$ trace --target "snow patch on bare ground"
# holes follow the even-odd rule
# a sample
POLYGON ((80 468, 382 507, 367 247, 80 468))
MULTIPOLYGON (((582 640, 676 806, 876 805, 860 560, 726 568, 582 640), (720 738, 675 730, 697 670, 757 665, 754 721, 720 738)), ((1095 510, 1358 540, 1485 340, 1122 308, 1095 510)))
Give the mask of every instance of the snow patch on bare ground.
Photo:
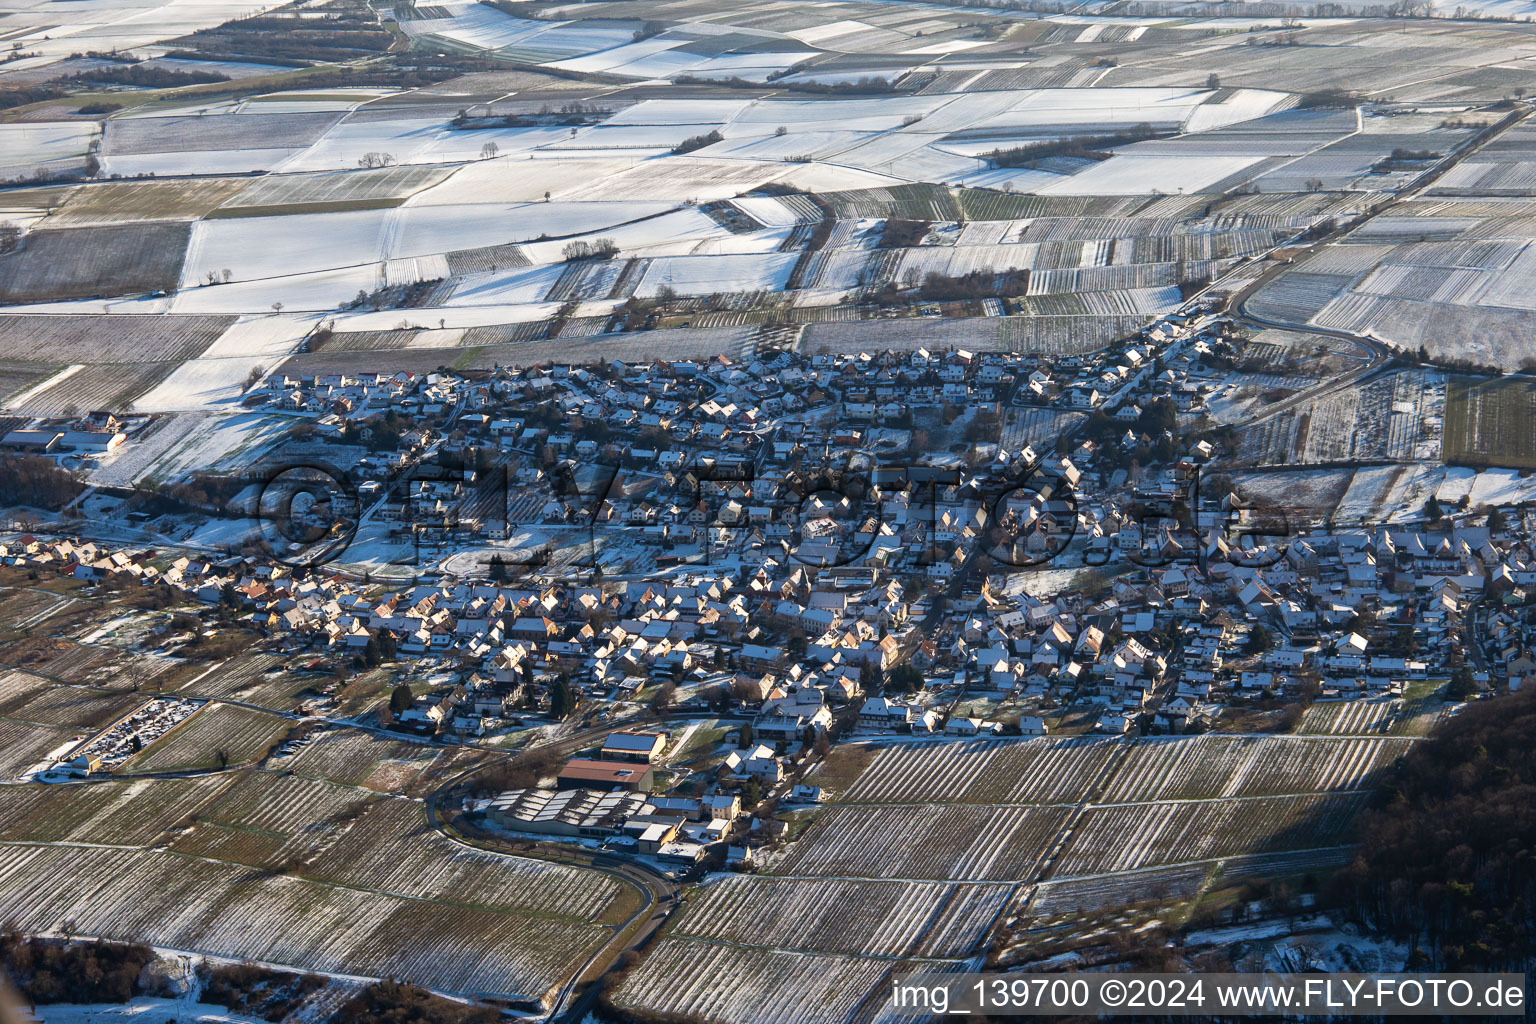
POLYGON ((220 1022, 224 1024, 263 1024, 261 1017, 236 1015, 221 1006, 180 999, 152 997, 138 997, 125 1004, 56 1004, 36 1008, 31 1019, 46 1024, 114 1024, 125 1021, 137 1021, 220 1022))
POLYGON ((1410 953, 1409 947, 1385 938, 1363 934, 1360 929, 1350 923, 1337 928, 1309 934, 1291 934, 1277 942, 1265 959, 1265 970, 1372 973, 1402 971, 1410 953))
POLYGON ((1355 471, 1348 469, 1318 469, 1305 472, 1257 472, 1233 474, 1232 479, 1244 497, 1268 505, 1292 511, 1302 516, 1324 516, 1332 512, 1347 489, 1355 471))

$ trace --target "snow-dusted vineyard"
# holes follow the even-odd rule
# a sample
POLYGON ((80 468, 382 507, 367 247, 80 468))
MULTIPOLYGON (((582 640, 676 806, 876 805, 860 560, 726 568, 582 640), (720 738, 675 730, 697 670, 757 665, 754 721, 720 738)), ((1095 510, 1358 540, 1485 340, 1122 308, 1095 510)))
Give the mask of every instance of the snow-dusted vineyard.
POLYGON ((30 723, 0 718, 0 777, 8 780, 46 760, 48 754, 66 744, 78 734, 72 730, 47 728, 30 723))
POLYGON ((826 810, 776 867, 781 874, 874 878, 982 880, 1014 880, 1025 877, 1038 861, 1046 843, 1066 819, 1067 809, 922 804, 890 806, 844 805, 826 810))
POLYGON ((309 874, 350 887, 379 890, 419 899, 438 899, 478 906, 511 908, 575 919, 595 919, 617 893, 621 884, 608 876, 545 861, 480 852, 456 843, 429 826, 421 803, 393 797, 372 805, 342 836, 310 864, 309 874))
MULTIPOLYGON (((1434 367, 1521 364, 1536 338, 1536 130, 1516 82, 1536 56, 1534 26, 1364 9, 1273 24, 1195 3, 1133 16, 1123 7, 844 0, 828 4, 529 4, 516 0, 314 1, 252 20, 267 0, 194 0, 193 26, 243 19, 189 42, 166 0, 29 1, 9 13, 0 87, 43 88, 1 127, 0 177, 55 180, 7 190, 0 285, 0 387, 13 449, 40 448, 89 487, 69 521, 164 574, 177 556, 213 562, 202 599, 230 593, 261 637, 235 656, 176 657, 191 605, 88 621, 93 609, 165 591, 103 584, 67 550, 1 600, 0 782, 114 742, 124 761, 75 784, 0 786, 0 921, 492 996, 586 1005, 578 971, 638 1017, 729 1024, 884 1024, 890 976, 914 967, 959 972, 1032 933, 1061 946, 1070 916, 1103 911, 1090 942, 1202 927, 1266 880, 1337 866, 1370 797, 1444 707, 1437 696, 1310 703, 1292 735, 1238 734, 1320 669, 1325 693, 1357 692, 1326 654, 1343 624, 1329 602, 1380 606, 1371 659, 1416 650, 1443 676, 1445 637, 1519 636, 1519 603, 1475 602, 1462 567, 1383 556, 1338 578, 1308 562, 1262 571, 1286 626, 1319 612, 1285 647, 1324 655, 1226 659, 1201 691, 1195 627, 1261 609, 1236 593, 1254 571, 1002 574, 972 603, 985 560, 945 576, 911 529, 892 538, 873 581, 853 572, 795 578, 845 592, 827 605, 784 583, 776 526, 694 534, 740 583, 699 603, 677 465, 742 458, 767 475, 731 494, 744 509, 837 453, 942 464, 997 468, 1022 446, 1077 466, 1084 506, 1107 535, 1199 463, 1254 504, 1339 523, 1419 520, 1426 501, 1530 496, 1519 477, 1440 464, 1536 467, 1528 376, 1475 383, 1434 367), (683 844, 652 851, 655 818, 485 846, 569 857, 547 860, 473 847, 479 796, 512 780, 527 743, 558 759, 589 754, 599 723, 638 724, 604 681, 677 663, 685 708, 711 696, 710 646, 778 648, 771 682, 807 684, 790 601, 812 605, 799 620, 862 639, 860 616, 921 670, 944 732, 1044 716, 1051 738, 846 734, 810 776, 741 786, 786 824, 730 832, 754 873, 679 871, 683 844), (342 580, 262 573, 225 490, 251 495, 267 463, 320 457, 373 496, 342 580), (436 505, 444 525, 558 548, 532 599, 428 592, 434 575, 486 562, 403 522, 390 485, 432 466, 473 468, 481 494, 436 505), (528 491, 497 513, 483 455, 516 450, 520 487, 547 456, 626 467, 610 509, 638 540, 603 545, 604 593, 544 582, 574 579, 582 526, 528 491), (429 667, 346 668, 362 630, 392 629, 409 656, 421 625, 429 667), (439 718, 436 739, 412 742, 371 718, 401 681, 439 718), (143 54, 175 51, 147 68, 222 68, 232 82, 117 88, 143 54), (264 38, 287 15, 314 26, 346 10, 345 56, 303 50, 301 37, 264 38), (1436 582, 1417 649, 1393 636, 1411 573, 1436 582), (997 697, 946 682, 992 660, 1042 674, 997 697), (589 715, 544 717, 538 690, 566 669, 589 715), (96 453, 67 438, 114 412, 128 443, 96 453), (498 647, 520 644, 531 685, 511 694, 498 647), (1261 688, 1233 676, 1291 660, 1304 668, 1261 688), (664 591, 654 541, 686 585, 664 591), (65 8, 94 5, 115 15, 89 25, 65 8), (417 539, 422 565, 385 555, 417 539), (83 109, 87 81, 115 102, 83 109)), ((746 731, 721 718, 685 729, 657 774, 672 797, 734 790, 717 761, 746 731)), ((1263 638, 1241 624, 1216 647, 1249 654, 1263 638)), ((30 509, 13 527, 51 537, 55 524, 30 509)))
MULTIPOLYGON (((85 727, 100 727, 123 715, 143 700, 140 696, 129 693, 102 693, 70 686, 58 686, 36 677, 31 677, 40 685, 20 699, 8 702, 0 694, 0 714, 15 719, 47 725, 85 727)), ((26 674, 12 673, 18 677, 26 674)))
POLYGON ((284 774, 257 772, 240 779, 205 808, 198 820, 198 829, 213 824, 234 828, 286 835, 360 811, 360 804, 366 801, 367 795, 350 788, 284 774))
POLYGON ((812 949, 829 953, 890 956, 966 957, 978 952, 994 919, 1005 908, 1016 889, 1012 884, 965 884, 726 875, 696 889, 668 933, 675 937, 689 937, 768 947, 812 949))
POLYGON ((0 811, 0 831, 10 840, 41 843, 95 842, 118 846, 145 846, 164 841, 169 833, 185 824, 188 816, 231 787, 230 775, 196 779, 161 779, 130 782, 104 782, 83 786, 9 788, 0 811))
POLYGON ((1397 698, 1373 698, 1360 700, 1319 701, 1310 706, 1303 717, 1299 729, 1301 733, 1338 735, 1359 734, 1378 734, 1387 732, 1403 709, 1403 702, 1397 698))
POLYGON ((859 776, 762 875, 724 877, 698 889, 666 935, 619 989, 619 1004, 727 1019, 795 1019, 810 1006, 826 1013, 830 977, 867 993, 886 957, 962 958, 974 951, 995 922, 1011 913, 1036 919, 1140 903, 1183 899, 1199 891, 1216 872, 1311 870, 1336 863, 1374 779, 1414 741, 1399 738, 1211 735, 1131 740, 1104 737, 896 744, 879 747, 859 776), (757 1002, 736 1002, 744 984, 757 1002))
POLYGON ((1059 739, 1045 738, 1022 741, 968 741, 938 745, 900 744, 884 748, 845 796, 845 801, 857 803, 917 803, 922 802, 1038 804, 1073 802, 1082 798, 1122 746, 1118 741, 1097 737, 1059 739))
POLYGON ((1297 270, 1286 273, 1257 293, 1248 303, 1248 308, 1256 315, 1285 323, 1300 324, 1306 323, 1319 314, 1330 301, 1348 289, 1353 279, 1347 275, 1314 273, 1297 270))
POLYGON ((259 703, 251 699, 251 692, 263 682, 266 674, 283 664, 284 659, 277 655, 260 653, 249 653, 240 655, 200 673, 187 684, 186 692, 204 697, 239 700, 245 703, 259 703))
POLYGON ((1398 738, 1359 738, 1331 739, 1308 737, 1207 735, 1203 736, 1141 739, 1134 744, 1097 802, 1110 803, 1342 792, 1370 789, 1395 760, 1406 753, 1412 741, 1398 738))
POLYGON ((1337 797, 1305 796, 1097 806, 1089 809, 1075 828, 1067 846, 1053 864, 1053 877, 1110 874, 1149 866, 1234 856, 1256 850, 1331 847, 1347 842, 1349 825, 1364 805, 1365 795, 1337 797))
POLYGON ((1065 849, 1049 866, 1049 876, 1093 874, 1166 863, 1234 856, 1261 850, 1334 846, 1357 806, 1353 797, 1370 789, 1413 742, 1410 738, 1367 736, 1205 736, 1122 740, 1097 737, 885 746, 835 806, 825 811, 774 866, 778 874, 871 878, 1028 880, 1079 807, 1087 809, 1066 835, 1065 849))
POLYGON ((614 995, 617 1005, 663 1009, 667 1012, 704 1020, 727 1020, 735 1024, 783 1024, 787 1021, 833 1021, 850 1019, 866 998, 881 991, 882 983, 894 969, 911 970, 912 966, 896 960, 850 957, 745 947, 694 940, 666 938, 653 947, 614 995))
POLYGON ((1045 917, 1095 911, 1147 902, 1159 902, 1187 897, 1197 892, 1211 874, 1212 866, 1208 862, 1169 867, 1052 880, 1038 884, 1025 902, 1030 917, 1045 917))
POLYGON ((403 740, 379 736, 359 730, 346 729, 327 731, 310 737, 302 744, 285 755, 273 758, 271 768, 385 792, 409 791, 429 779, 443 777, 451 770, 463 770, 487 755, 477 751, 445 750, 403 740))
POLYGON ((27 932, 57 932, 68 920, 75 934, 145 942, 164 947, 287 965, 306 970, 392 977, 446 991, 470 991, 541 997, 606 937, 606 930, 595 925, 474 908, 460 903, 435 903, 358 890, 159 851, 0 844, 0 917, 27 932))
POLYGON ((1086 413, 1063 411, 1046 408, 1010 408, 1002 428, 1001 443, 1003 447, 1013 449, 1053 442, 1066 430, 1087 418, 1086 413))

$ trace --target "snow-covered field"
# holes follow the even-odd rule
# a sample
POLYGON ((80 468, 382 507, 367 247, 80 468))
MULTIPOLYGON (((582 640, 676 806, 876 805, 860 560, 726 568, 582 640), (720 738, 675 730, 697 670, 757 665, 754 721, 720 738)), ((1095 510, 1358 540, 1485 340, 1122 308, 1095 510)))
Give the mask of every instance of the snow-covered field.
POLYGON ((1198 192, 1208 185, 1240 172, 1258 162, 1259 157, 1147 157, 1117 155, 1069 177, 1055 181, 1038 189, 1039 193, 1053 195, 1132 195, 1153 193, 1198 192))
POLYGON ((45 164, 52 161, 83 157, 87 151, 91 139, 99 133, 99 127, 91 121, 76 122, 53 122, 0 124, 0 176, 31 170, 34 165, 45 164))
POLYGON ((93 0, 83 19, 63 21, 46 2, 23 1, 8 5, 7 42, 16 41, 27 54, 35 54, 38 61, 53 60, 88 51, 105 52, 146 48, 152 50, 155 43, 280 6, 277 0, 93 0))
POLYGON ((101 458, 88 478, 91 485, 126 487, 143 480, 171 482, 192 471, 226 471, 249 461, 284 435, 289 424, 284 418, 264 413, 209 414, 200 412, 181 412, 171 417, 146 438, 128 444, 101 458))

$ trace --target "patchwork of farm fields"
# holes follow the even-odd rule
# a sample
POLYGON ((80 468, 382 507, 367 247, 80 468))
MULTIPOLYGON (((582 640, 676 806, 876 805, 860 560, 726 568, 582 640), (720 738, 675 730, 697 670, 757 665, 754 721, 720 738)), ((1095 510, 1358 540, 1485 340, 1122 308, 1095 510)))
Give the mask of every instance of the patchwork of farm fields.
POLYGON ((75 933, 315 970, 393 978, 441 990, 541 998, 606 938, 606 928, 585 922, 402 898, 156 850, 46 846, 0 843, 0 916, 27 932, 57 932, 68 922, 75 933))
POLYGON ((1138 739, 1079 738, 892 745, 881 750, 859 776, 773 866, 775 873, 792 876, 1027 881, 1043 871, 1048 877, 1098 873, 1184 861, 1202 861, 1253 852, 1338 845, 1362 796, 1411 745, 1412 738, 1368 736, 1209 736, 1138 739), (1114 838, 1135 833, 1146 836, 1132 851, 1114 838), (1064 848, 1050 864, 1044 861, 1052 846, 1064 840, 1064 848))
MULTIPOLYGON (((829 764, 826 791, 832 801, 761 875, 723 877, 695 890, 666 932, 615 992, 619 1006, 768 1022, 777 1014, 833 1005, 861 1020, 873 1017, 887 972, 908 969, 914 958, 927 958, 935 970, 958 970, 980 952, 998 919, 1018 913, 1032 918, 1192 896, 1220 869, 1230 875, 1312 869, 1337 862, 1369 789, 1414 740, 1371 736, 1204 736, 1133 740, 1102 737, 906 743, 850 748, 829 764), (755 992, 760 1004, 737 1004, 741 992, 755 992), (734 973, 717 976, 714 967, 729 963, 734 973)), ((1334 732, 1351 733, 1352 717, 1334 732)))
POLYGON ((540 998, 610 935, 608 926, 629 913, 619 902, 621 883, 597 871, 481 851, 453 843, 430 827, 419 801, 337 783, 260 770, 241 770, 187 778, 108 780, 67 785, 18 787, 0 805, 0 914, 29 931, 55 931, 68 919, 78 934, 141 941, 215 955, 263 960, 302 969, 390 976, 444 990, 540 998))

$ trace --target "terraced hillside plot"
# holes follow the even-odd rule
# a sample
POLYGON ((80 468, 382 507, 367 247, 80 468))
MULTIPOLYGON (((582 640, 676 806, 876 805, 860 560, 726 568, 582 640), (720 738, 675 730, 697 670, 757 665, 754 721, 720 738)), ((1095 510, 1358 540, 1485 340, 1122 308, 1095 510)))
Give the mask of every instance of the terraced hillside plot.
POLYGON ((236 781, 232 774, 200 778, 96 782, 67 785, 28 785, 8 789, 4 806, 0 808, 0 832, 7 841, 45 843, 98 843, 122 846, 146 846, 163 842, 236 781))
POLYGON ((1037 445, 1043 442, 1054 442, 1066 430, 1087 419, 1087 414, 1046 408, 1009 408, 1001 433, 1000 443, 1005 449, 1016 450, 1027 445, 1037 445))
POLYGON ((213 703, 207 705, 124 763, 118 771, 125 774, 201 770, 246 764, 259 760, 293 727, 291 720, 270 713, 223 703, 213 703))
MULTIPOLYGON (((179 690, 179 695, 191 697, 224 698, 261 706, 284 712, 292 710, 293 697, 282 692, 288 687, 274 687, 274 683, 286 682, 291 687, 296 679, 290 674, 273 671, 283 664, 283 659, 275 655, 254 653, 240 655, 198 675, 179 690), (269 695, 278 700, 266 700, 269 695)), ((312 680, 298 685, 310 685, 312 680)))
POLYGON ((980 880, 1017 880, 1029 876, 1069 813, 1067 807, 1032 808, 921 804, 893 806, 840 805, 823 812, 775 867, 778 874, 873 878, 980 880))
POLYGON ((1302 269, 1285 272, 1254 295, 1247 303, 1247 308, 1256 315, 1283 323, 1302 324, 1312 320, 1336 297, 1348 289, 1354 281, 1353 276, 1337 274, 1311 273, 1302 269))
POLYGON ((234 782, 205 808, 198 820, 198 827, 209 824, 288 835, 319 823, 342 819, 350 820, 363 811, 375 798, 370 794, 339 784, 262 770, 252 770, 233 776, 234 782))
POLYGON ((60 369, 56 367, 0 360, 0 408, 4 408, 6 402, 13 397, 22 394, 45 381, 60 369))
POLYGON ((1050 880, 1037 885, 1027 904, 1029 916, 1038 918, 1089 913, 1147 903, 1159 904, 1184 900, 1197 894, 1212 874, 1215 866, 1207 861, 1170 867, 1050 880))
POLYGON ((428 825, 422 805, 413 799, 388 798, 374 804, 304 870, 307 876, 359 889, 385 891, 420 899, 440 899, 470 906, 525 910, 581 920, 595 920, 618 893, 621 884, 609 877, 571 867, 473 850, 452 841, 428 825))
POLYGON ((32 416, 60 416, 85 410, 101 409, 119 412, 128 411, 134 400, 157 386, 176 369, 176 364, 169 362, 74 364, 53 378, 13 397, 6 410, 32 416))
POLYGON ((943 744, 898 744, 883 748, 870 766, 842 798, 850 803, 1007 803, 1048 804, 1076 802, 1085 796, 1122 746, 1118 741, 1099 738, 1040 739, 1021 741, 974 741, 943 744))
POLYGON ((104 670, 104 664, 111 659, 111 651, 50 637, 29 636, 0 648, 0 661, 31 673, 76 683, 95 682, 96 675, 104 670))
POLYGON ((43 590, 16 588, 2 588, 0 592, 0 623, 4 623, 6 628, 14 630, 26 630, 36 626, 73 603, 73 598, 43 590))
POLYGON ((833 880, 724 875, 694 890, 667 933, 672 936, 710 939, 740 944, 860 955, 966 957, 979 951, 993 922, 1006 907, 1016 888, 1012 885, 833 880))
POLYGON ((446 991, 538 998, 559 983, 605 939, 607 929, 578 921, 500 912, 352 890, 300 878, 159 851, 0 845, 0 916, 26 932, 57 932, 67 920, 78 933, 313 970, 395 979, 446 991))
POLYGON ((1373 787, 1382 773, 1407 751, 1411 741, 1400 739, 1332 739, 1297 737, 1208 735, 1204 736, 1142 739, 1134 744, 1097 802, 1106 803, 1164 800, 1199 800, 1238 797, 1362 791, 1373 787))
POLYGON ((1353 821, 1368 800, 1365 794, 1341 797, 1314 796, 1095 806, 1087 810, 1052 867, 1053 877, 1112 874, 1155 865, 1206 860, 1256 852, 1333 847, 1347 843, 1353 821))
MULTIPOLYGON (((37 674, 95 687, 123 690, 172 688, 174 679, 190 668, 186 662, 156 655, 139 655, 47 637, 30 637, 6 646, 0 653, 0 661, 37 674)), ((85 609, 83 605, 75 604, 70 609, 85 609)))
POLYGON ((32 231, 21 249, 0 258, 0 301, 11 303, 44 302, 100 296, 105 297, 172 289, 177 284, 191 226, 182 222, 32 231))
POLYGON ((363 812, 374 797, 337 784, 262 771, 222 775, 233 783, 200 810, 192 827, 183 831, 169 847, 176 852, 205 858, 269 868, 307 862, 335 842, 363 812))
POLYGON ((1536 432, 1531 428, 1536 419, 1536 388, 1528 380, 1513 378, 1489 380, 1454 378, 1447 382, 1443 455, 1446 463, 1527 468, 1536 467, 1536 432))

